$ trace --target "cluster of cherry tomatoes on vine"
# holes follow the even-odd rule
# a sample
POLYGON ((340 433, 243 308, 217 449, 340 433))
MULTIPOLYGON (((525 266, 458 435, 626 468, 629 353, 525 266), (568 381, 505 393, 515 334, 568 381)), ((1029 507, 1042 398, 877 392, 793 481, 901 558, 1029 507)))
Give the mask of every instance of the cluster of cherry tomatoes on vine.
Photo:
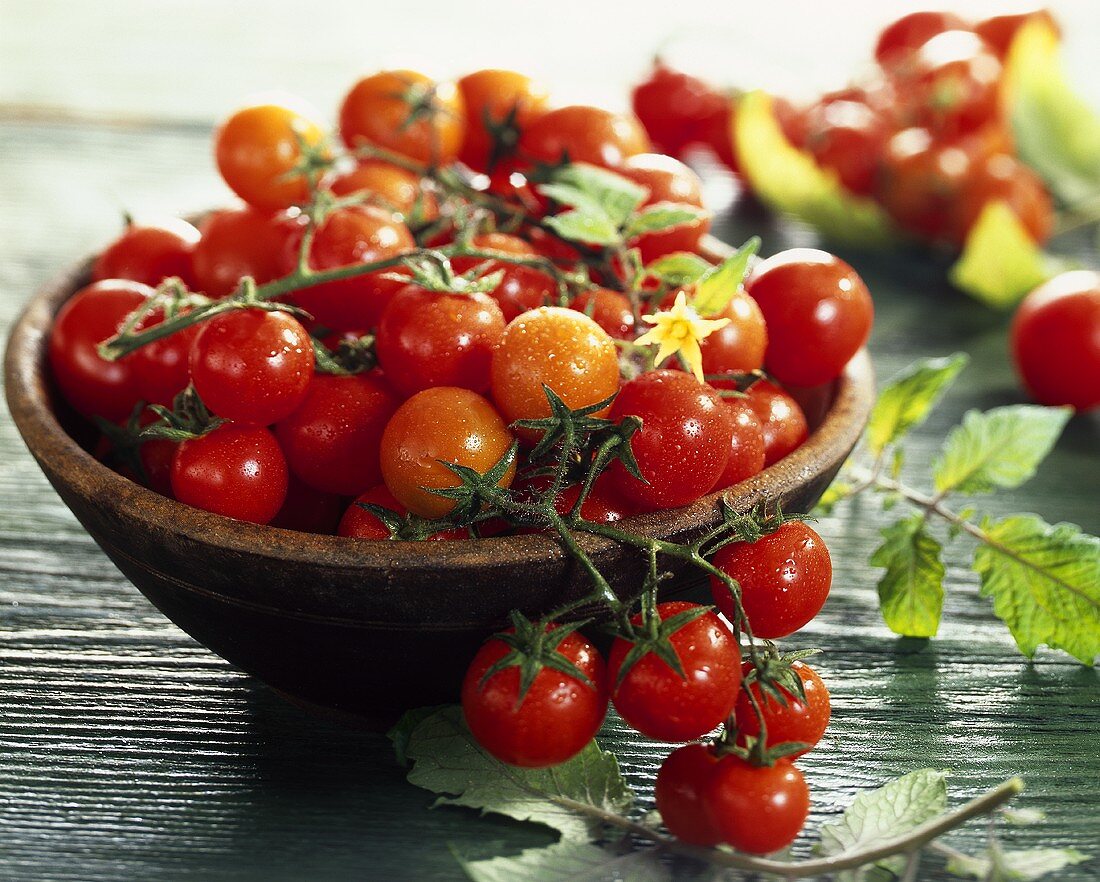
MULTIPOLYGON (((1030 13, 999 15, 973 24, 950 12, 921 11, 907 15, 887 26, 880 34, 874 51, 875 67, 853 86, 825 94, 808 106, 797 106, 779 97, 774 110, 788 140, 835 174, 848 192, 876 199, 903 229, 923 239, 960 247, 985 206, 994 200, 1006 203, 1035 241, 1042 243, 1051 235, 1053 216, 1051 199, 1039 178, 1015 157, 1003 75, 1005 59, 1017 30, 1036 15, 1057 29, 1048 11, 1038 10, 1030 13)), ((633 105, 655 143, 677 156, 694 144, 708 144, 734 172, 739 169, 731 132, 731 102, 701 80, 658 63, 647 81, 634 88, 633 105)))
MULTIPOLYGON (((696 254, 709 224, 696 174, 675 159, 655 153, 636 118, 586 106, 549 107, 546 92, 520 73, 484 69, 447 84, 411 71, 384 71, 356 82, 339 107, 339 151, 318 124, 292 105, 251 105, 231 115, 215 133, 214 154, 223 179, 245 204, 213 211, 195 226, 181 220, 132 225, 95 260, 91 283, 63 306, 48 345, 53 376, 72 408, 106 429, 100 452, 152 488, 185 503, 242 520, 369 539, 389 538, 389 528, 358 502, 436 519, 454 505, 432 491, 458 483, 452 465, 487 473, 517 439, 529 445, 535 437, 515 422, 548 416, 547 386, 574 410, 615 399, 595 416, 638 416, 644 424, 632 442, 643 480, 613 466, 585 501, 585 517, 611 521, 633 512, 680 506, 749 477, 795 449, 808 434, 807 418, 788 388, 828 385, 865 341, 871 327, 871 297, 852 268, 825 252, 796 249, 757 263, 743 287, 734 282, 698 344, 695 371, 672 359, 659 371, 635 342, 655 316, 678 315, 670 340, 695 320, 692 282, 674 284, 651 268, 664 258, 696 254), (639 209, 679 207, 679 223, 648 227, 613 249, 564 238, 545 222, 563 209, 537 182, 565 166, 608 169, 643 193, 639 209), (105 358, 104 340, 136 344, 105 358)), ((526 482, 522 460, 500 482, 526 482)), ((468 538, 469 530, 443 530, 434 539, 468 538)))

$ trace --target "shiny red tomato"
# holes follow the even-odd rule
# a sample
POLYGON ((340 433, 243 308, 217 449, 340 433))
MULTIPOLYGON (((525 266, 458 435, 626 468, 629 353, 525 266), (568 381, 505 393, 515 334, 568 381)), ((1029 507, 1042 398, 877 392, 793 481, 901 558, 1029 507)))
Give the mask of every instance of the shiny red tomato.
MULTIPOLYGON (((614 523, 619 521, 633 513, 633 508, 617 495, 610 486, 605 473, 597 479, 581 507, 580 514, 584 520, 595 523, 614 523)), ((550 477, 538 476, 513 485, 513 490, 521 493, 521 498, 534 502, 537 494, 546 492, 550 486, 550 477)), ((571 485, 558 494, 554 500, 554 506, 559 515, 565 516, 570 512, 579 497, 580 485, 571 485)), ((519 534, 537 533, 541 531, 535 528, 519 528, 515 531, 519 534)))
POLYGON ((951 237, 959 246, 964 243, 967 235, 987 204, 994 201, 1005 202, 1033 239, 1041 245, 1051 236, 1054 222, 1054 212, 1051 198, 1039 177, 1025 165, 1008 154, 992 154, 972 164, 971 172, 963 184, 958 198, 952 205, 951 237))
POLYGON ((618 114, 599 108, 583 105, 570 105, 547 112, 529 125, 520 138, 519 151, 524 158, 547 164, 557 164, 566 159, 572 162, 584 162, 609 168, 618 168, 626 158, 649 150, 650 145, 644 129, 632 114, 618 114))
POLYGON ((603 660, 594 646, 576 631, 564 638, 554 650, 578 669, 588 682, 545 666, 540 669, 525 694, 520 694, 520 668, 509 666, 484 679, 492 666, 513 650, 500 639, 490 639, 479 650, 467 670, 462 689, 462 706, 467 725, 477 742, 495 758, 511 765, 534 768, 557 765, 576 755, 592 740, 604 720, 608 702, 607 675, 603 660))
MULTIPOLYGON (((650 153, 642 153, 625 159, 620 170, 623 175, 646 188, 649 192, 643 206, 672 203, 703 209, 702 182, 692 169, 673 157, 650 153)), ((631 244, 639 248, 643 263, 647 264, 664 255, 680 251, 697 251, 702 238, 710 229, 710 214, 704 212, 699 219, 638 237, 631 244)))
POLYGON ((214 140, 215 154, 219 171, 230 188, 247 203, 261 210, 276 210, 305 203, 310 195, 305 175, 293 173, 302 158, 301 141, 313 147, 322 143, 324 134, 321 128, 301 113, 291 108, 270 104, 245 107, 233 113, 215 132, 214 140))
MULTIPOLYGON (((752 683, 749 687, 764 719, 767 731, 767 746, 771 747, 787 742, 799 742, 809 745, 806 749, 789 756, 792 760, 806 753, 820 741, 827 727, 831 713, 830 693, 821 678, 811 667, 800 661, 794 661, 790 667, 802 683, 805 699, 800 698, 783 687, 779 687, 786 697, 786 704, 781 704, 776 698, 761 690, 758 683, 752 683)), ((744 737, 760 738, 760 721, 746 692, 742 689, 738 697, 734 711, 740 743, 745 744, 744 737)), ((747 677, 753 669, 752 663, 746 663, 742 668, 743 677, 747 677)))
MULTIPOLYGON (((129 358, 134 375, 134 384, 140 398, 147 403, 170 407, 176 395, 185 389, 190 382, 189 353, 202 325, 192 325, 181 329, 164 338, 147 343, 135 351, 129 358)), ((163 321, 163 311, 157 309, 139 322, 135 330, 145 330, 163 321)))
POLYGON ((764 467, 766 456, 766 448, 762 422, 746 399, 728 398, 723 400, 732 417, 732 430, 730 455, 725 468, 715 485, 715 489, 724 489, 759 473, 764 467))
POLYGON ((809 790, 800 771, 784 759, 771 766, 754 766, 732 753, 721 758, 712 775, 704 798, 707 814, 720 840, 738 850, 752 854, 768 854, 783 848, 792 843, 804 825, 809 812, 809 790))
POLYGON ((1090 271, 1075 271, 1061 274, 1030 293, 1021 304, 1013 320, 1011 332, 1011 346, 1016 368, 1030 394, 1039 402, 1049 405, 1068 405, 1079 411, 1088 411, 1100 407, 1100 274, 1090 271))
POLYGON ((681 841, 704 847, 713 847, 722 842, 721 837, 711 820, 704 801, 719 761, 713 750, 705 744, 691 742, 672 751, 663 762, 657 776, 654 790, 656 806, 667 829, 681 841))
MULTIPOLYGON (((486 275, 502 270, 503 276, 499 285, 490 293, 499 305, 506 321, 510 322, 520 314, 551 302, 557 293, 557 285, 552 277, 536 268, 512 264, 502 261, 486 261, 470 257, 454 257, 451 264, 456 273, 467 273, 476 266, 482 266, 486 275)), ((470 241, 471 246, 478 249, 501 252, 518 257, 537 257, 538 253, 530 244, 517 236, 499 233, 488 233, 473 236, 470 241)))
POLYGON ((963 30, 967 28, 966 22, 958 16, 949 12, 923 11, 906 15, 887 26, 880 34, 875 49, 875 58, 880 64, 891 65, 903 60, 917 50, 933 37, 946 31, 963 30))
POLYGON ((171 483, 174 496, 180 502, 224 516, 266 525, 278 514, 286 498, 288 485, 288 472, 285 459, 274 436, 268 429, 258 426, 226 423, 199 437, 179 444, 172 466, 171 483))
POLYGON ((699 383, 689 374, 674 370, 658 370, 645 373, 625 385, 612 406, 610 418, 617 421, 628 415, 641 418, 643 425, 631 438, 631 449, 647 484, 635 478, 616 460, 609 472, 617 490, 628 500, 644 509, 673 508, 688 504, 711 490, 724 472, 731 450, 732 415, 717 392, 708 385, 699 383))
POLYGON ((99 356, 96 346, 117 334, 132 312, 138 309, 154 291, 138 281, 106 280, 84 287, 64 304, 55 319, 50 333, 48 353, 52 374, 66 400, 80 413, 86 416, 98 416, 117 422, 128 416, 139 398, 130 357, 108 362, 99 356))
POLYGON ((860 195, 870 195, 875 188, 880 158, 890 133, 885 120, 865 103, 854 101, 831 101, 819 103, 807 113, 805 147, 820 165, 833 170, 845 188, 860 195))
POLYGON ((287 313, 247 308, 222 314, 203 323, 191 347, 189 361, 193 385, 200 398, 214 414, 236 422, 265 425, 277 422, 289 416, 305 399, 313 376, 314 354, 309 335, 298 321, 287 313))
MULTIPOLYGON (((121 456, 114 443, 107 435, 101 435, 94 452, 97 459, 108 464, 118 473, 168 498, 172 498, 171 469, 177 446, 176 442, 166 439, 143 440, 138 446, 137 453, 143 476, 137 473, 126 458, 121 456)), ((143 428, 160 419, 153 411, 146 409, 140 414, 138 426, 143 428)), ((120 428, 126 428, 130 422, 128 418, 119 422, 120 428)))
POLYGON ((153 222, 139 224, 133 223, 95 259, 92 269, 93 282, 108 279, 127 279, 140 282, 154 287, 168 277, 179 277, 189 288, 193 287, 192 254, 200 235, 195 226, 181 219, 168 217, 153 222))
POLYGON ((745 400, 760 421, 763 433, 765 452, 765 468, 783 458, 802 444, 808 436, 808 422, 801 408, 790 394, 766 381, 760 381, 753 384, 745 400))
MULTIPOLYGON (((755 637, 770 639, 782 638, 800 629, 815 617, 827 599, 832 579, 831 557, 820 536, 802 521, 790 521, 753 543, 739 542, 722 547, 714 554, 713 565, 741 584, 741 604, 755 637)), ((711 583, 715 604, 733 622, 736 617, 736 609, 724 583, 712 575, 711 583)))
POLYGON ((453 82, 435 82, 423 74, 412 70, 392 70, 377 73, 362 79, 345 96, 339 112, 339 129, 345 144, 351 149, 370 144, 400 154, 425 165, 446 165, 456 158, 464 136, 466 122, 463 98, 453 82))
MULTIPOLYGON (((768 331, 763 314, 755 300, 746 293, 744 289, 739 289, 731 298, 725 308, 708 318, 719 320, 723 318, 730 319, 727 324, 713 332, 700 343, 704 375, 748 373, 763 367, 768 341, 768 331)), ((735 378, 715 379, 707 381, 716 388, 732 389, 738 386, 735 378)), ((661 309, 672 309, 678 292, 673 291, 661 302, 661 309)))
POLYGON ((972 156, 956 143, 937 143, 925 128, 909 128, 897 133, 887 143, 880 172, 877 198, 901 227, 917 235, 932 240, 950 239, 952 207, 970 175, 972 156))
POLYGON ((747 283, 747 291, 759 306, 767 325, 768 341, 765 362, 768 372, 784 383, 797 386, 815 386, 834 380, 869 337, 873 318, 873 304, 870 293, 860 277, 849 265, 833 255, 815 249, 797 248, 778 253, 758 264, 747 283))
POLYGON ((378 370, 351 376, 316 375, 313 379, 302 403, 276 426, 276 434, 293 474, 306 484, 318 490, 348 496, 357 495, 378 484, 381 479, 379 453, 383 431, 399 404, 399 400, 382 379, 378 370))
POLYGON ((519 135, 535 120, 546 112, 549 94, 543 87, 525 75, 510 70, 484 69, 468 74, 456 82, 464 101, 467 117, 467 125, 459 157, 466 165, 477 171, 488 171, 492 161, 511 156, 515 150, 519 135))
MULTIPOLYGON (((612 699, 618 712, 629 725, 650 738, 665 741, 687 741, 700 738, 723 722, 732 711, 741 680, 741 658, 739 645, 727 626, 712 612, 708 611, 679 628, 667 638, 680 661, 683 677, 652 651, 647 652, 620 677, 622 665, 634 642, 622 637, 616 638, 609 655, 609 679, 612 684, 612 699)), ((697 605, 682 601, 660 603, 656 609, 662 621, 678 614, 701 609, 697 605)), ((641 615, 636 615, 631 620, 636 626, 641 624, 641 615)))
POLYGON ((677 70, 657 60, 646 79, 633 88, 632 95, 632 108, 656 148, 667 155, 678 156, 689 144, 705 139, 705 124, 716 114, 721 112, 729 102, 702 80, 677 70))
POLYGON ((382 160, 366 159, 361 161, 353 168, 332 179, 327 185, 334 195, 343 197, 355 194, 368 194, 373 203, 383 208, 389 208, 398 213, 402 222, 409 220, 418 209, 421 222, 430 222, 437 218, 439 213, 438 201, 433 193, 423 187, 421 178, 412 172, 382 160))
MULTIPOLYGON (((360 503, 377 505, 403 516, 408 510, 397 501, 384 485, 378 485, 359 495, 343 514, 337 529, 337 535, 352 538, 372 540, 386 540, 390 538, 390 532, 380 519, 362 507, 360 503)), ((428 536, 428 540, 437 541, 464 540, 470 538, 469 529, 456 529, 439 532, 428 536)))
POLYGON ((240 208, 218 210, 210 213, 200 224, 201 237, 195 246, 192 256, 195 281, 199 290, 214 298, 220 298, 235 292, 243 276, 250 276, 259 285, 272 281, 288 270, 284 254, 290 241, 302 226, 303 218, 299 215, 283 212, 272 213, 245 206, 240 208))
POLYGON ((635 335, 635 317, 630 301, 624 294, 602 287, 596 287, 582 292, 570 304, 571 308, 590 316, 596 323, 613 338, 630 341, 635 335))

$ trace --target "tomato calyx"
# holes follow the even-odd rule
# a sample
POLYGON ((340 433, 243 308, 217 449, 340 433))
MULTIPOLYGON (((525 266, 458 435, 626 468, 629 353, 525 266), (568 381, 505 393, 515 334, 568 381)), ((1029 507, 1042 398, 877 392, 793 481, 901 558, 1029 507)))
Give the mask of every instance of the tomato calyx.
POLYGON ((363 373, 372 369, 377 365, 374 335, 369 334, 354 338, 350 337, 340 339, 335 347, 329 348, 315 333, 311 338, 315 361, 315 369, 316 373, 340 376, 349 376, 363 373))
POLYGON ((141 446, 154 438, 143 435, 142 416, 147 407, 146 402, 138 401, 125 422, 121 425, 97 415, 92 419, 109 443, 109 449, 104 459, 132 471, 144 485, 148 485, 149 477, 140 453, 141 446))
POLYGON ((686 674, 676 649, 672 646, 670 638, 682 628, 714 609, 710 606, 699 606, 676 613, 662 620, 656 609, 656 587, 661 578, 652 571, 643 589, 643 601, 640 626, 626 621, 618 624, 618 635, 632 643, 619 669, 613 689, 618 689, 632 668, 647 655, 654 654, 682 679, 686 679, 686 674))
POLYGON ((520 101, 515 101, 501 117, 494 117, 487 105, 482 112, 482 123, 490 139, 490 151, 486 171, 492 173, 500 163, 513 157, 516 153, 520 137, 522 133, 518 123, 518 118, 521 108, 520 101))
POLYGON ((732 543, 744 543, 751 544, 777 531, 786 523, 794 521, 811 521, 816 520, 806 514, 785 513, 778 502, 770 512, 766 503, 757 506, 745 513, 738 512, 724 500, 719 502, 724 524, 727 530, 721 538, 707 548, 707 556, 732 543))
POLYGON ((177 442, 192 440, 210 433, 228 421, 211 413, 192 386, 189 386, 176 395, 171 409, 155 404, 148 406, 160 419, 144 427, 138 435, 139 441, 158 439, 164 439, 177 442))
POLYGON ((822 653, 820 649, 814 648, 786 653, 780 653, 774 643, 764 640, 764 653, 759 653, 757 663, 752 670, 743 679, 744 689, 756 683, 765 703, 773 701, 786 708, 791 700, 806 702, 805 684, 793 667, 794 663, 822 653))
POLYGON ((430 488, 431 493, 454 501, 455 505, 447 518, 456 526, 467 526, 475 522, 485 509, 498 506, 508 496, 499 485, 514 464, 518 455, 519 442, 515 441, 491 469, 483 473, 467 466, 440 460, 440 464, 450 470, 460 481, 459 485, 452 487, 430 488))
POLYGON ((519 707, 539 672, 546 667, 575 679, 587 686, 593 685, 589 679, 581 670, 557 650, 564 639, 588 622, 583 621, 562 625, 542 620, 533 622, 518 611, 511 611, 512 629, 495 634, 494 638, 506 644, 511 650, 487 669, 478 684, 482 687, 496 674, 510 667, 519 667, 520 680, 516 704, 519 707))
POLYGON ((487 271, 491 264, 490 260, 477 265, 464 274, 456 274, 448 257, 442 253, 429 251, 422 255, 409 258, 404 264, 412 275, 396 273, 383 273, 384 278, 412 284, 426 291, 443 294, 490 294, 501 284, 505 270, 487 271))

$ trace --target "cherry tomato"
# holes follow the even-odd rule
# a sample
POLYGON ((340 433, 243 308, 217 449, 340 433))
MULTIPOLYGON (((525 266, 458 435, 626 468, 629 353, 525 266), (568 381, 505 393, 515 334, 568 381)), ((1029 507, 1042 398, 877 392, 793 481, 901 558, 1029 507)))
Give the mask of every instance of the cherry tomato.
POLYGON ((564 638, 554 650, 585 675, 586 682, 547 666, 541 667, 524 696, 520 694, 520 669, 512 665, 483 680, 490 668, 512 650, 503 640, 490 639, 479 650, 467 670, 462 689, 462 705, 467 725, 478 743, 495 758, 511 765, 533 768, 557 765, 576 755, 592 740, 604 720, 608 703, 607 676, 603 660, 593 645, 575 631, 564 638))
MULTIPOLYGON (((785 637, 800 629, 815 617, 827 599, 832 579, 832 567, 829 552, 821 538, 812 528, 800 521, 790 521, 753 543, 739 542, 724 546, 714 555, 713 565, 741 584, 741 603, 755 637, 770 639, 785 637)), ((736 610, 725 584, 712 575, 711 586, 716 605, 732 622, 736 617, 736 610)))
POLYGON ((854 101, 831 101, 827 103, 820 103, 809 111, 806 122, 807 132, 805 146, 820 165, 835 171, 842 185, 858 195, 870 195, 875 188, 879 161, 889 135, 885 121, 865 103, 854 101))
MULTIPOLYGON (((700 343, 704 374, 748 373, 763 367, 768 341, 768 331, 763 314, 754 299, 741 288, 733 295, 725 308, 707 318, 716 319, 728 318, 729 323, 713 332, 700 343)), ((728 379, 717 379, 709 381, 715 388, 737 388, 736 380, 732 377, 728 379)), ((661 302, 661 309, 672 309, 677 294, 674 290, 661 302)))
POLYGON ((725 468, 715 485, 715 489, 724 489, 759 473, 764 467, 766 456, 766 449, 762 422, 746 399, 731 398, 723 400, 732 417, 732 430, 730 455, 725 468))
POLYGON ((192 382, 200 398, 214 414, 233 421, 262 425, 278 422, 291 414, 305 399, 313 376, 314 356, 309 335, 298 321, 287 313, 247 308, 222 314, 204 322, 191 347, 189 359, 192 382))
POLYGON ((712 847, 722 842, 721 837, 710 818, 704 800, 719 760, 711 748, 701 743, 689 743, 671 752, 662 763, 655 782, 655 803, 665 827, 680 841, 704 847, 712 847))
POLYGON ((705 137, 704 124, 729 103, 701 80, 666 65, 658 59, 651 70, 647 79, 635 87, 632 92, 633 111, 646 130, 655 147, 663 153, 677 157, 688 145, 705 137))
POLYGON ((252 277, 257 284, 264 284, 277 278, 289 269, 283 256, 290 240, 301 226, 302 217, 284 212, 272 213, 245 206, 240 208, 219 210, 210 213, 200 224, 201 237, 195 246, 192 258, 195 279, 198 289, 215 299, 234 293, 244 275, 252 277))
POLYGON ((378 360, 393 385, 406 397, 432 386, 458 386, 482 393, 488 390, 490 383, 489 371, 492 354, 504 333, 505 321, 498 304, 484 293, 438 293, 409 284, 396 294, 384 312, 378 330, 376 344, 378 360))
POLYGON ((412 172, 381 160, 368 159, 359 161, 356 167, 334 178, 328 185, 333 194, 343 197, 358 193, 367 193, 380 203, 379 207, 391 209, 399 214, 402 222, 408 221, 419 206, 419 217, 422 222, 430 222, 438 217, 439 211, 435 194, 423 188, 421 179, 412 172))
MULTIPOLYGON (((702 183, 694 171, 681 162, 671 157, 652 153, 641 153, 627 158, 622 165, 620 173, 649 190, 644 206, 674 203, 703 209, 702 183)), ((641 236, 632 242, 641 252, 643 263, 647 264, 664 255, 679 251, 697 251, 702 237, 710 230, 710 215, 705 214, 697 220, 641 236)))
POLYGON ((970 174, 972 158, 966 150, 954 143, 935 143, 927 129, 909 128, 895 134, 887 144, 881 168, 877 197, 893 218, 906 230, 928 239, 949 239, 952 207, 970 174))
POLYGON ((128 416, 139 398, 130 357, 108 362, 98 355, 97 345, 118 333, 130 314, 143 305, 144 301, 155 292, 143 283, 121 280, 103 280, 81 289, 62 306, 55 319, 50 333, 48 353, 52 374, 66 400, 80 413, 86 416, 99 416, 116 422, 128 416))
POLYGON ((646 484, 635 478, 616 460, 609 472, 617 490, 628 500, 645 509, 674 508, 693 502, 713 488, 725 469, 731 450, 732 415, 716 391, 708 385, 698 383, 691 375, 675 370, 658 370, 644 373, 624 386, 612 406, 610 418, 617 421, 628 415, 641 418, 643 425, 631 438, 631 448, 646 484))
MULTIPOLYGON (((732 118, 735 107, 734 98, 726 96, 718 96, 722 100, 706 117, 701 124, 701 141, 710 147, 714 154, 728 170, 736 174, 740 174, 740 167, 733 138, 733 122, 732 118)), ((782 125, 784 119, 780 110, 789 106, 785 99, 776 98, 774 105, 782 125)))
POLYGON ((277 210, 306 202, 309 196, 308 182, 304 175, 292 173, 302 158, 300 141, 312 146, 320 145, 324 136, 322 129, 299 112, 290 108, 271 104, 247 107, 235 112, 219 127, 214 137, 215 155, 219 171, 230 188, 246 202, 258 209, 277 210))
MULTIPOLYGON (((113 442, 106 435, 102 435, 95 450, 96 458, 107 463, 119 474, 164 496, 172 499, 171 476, 171 469, 177 446, 177 442, 166 439, 143 440, 138 447, 137 454, 144 474, 144 478, 136 473, 126 461, 118 456, 113 442)), ((140 416, 138 426, 143 428, 160 419, 153 411, 145 409, 140 416)), ((128 418, 119 422, 120 427, 125 428, 129 422, 128 418)))
MULTIPOLYGON (((185 389, 190 382, 189 361, 189 352, 200 330, 200 325, 192 325, 176 331, 169 336, 147 343, 132 353, 129 359, 134 376, 134 385, 140 399, 148 403, 170 406, 177 394, 185 389)), ((158 308, 138 323, 134 330, 145 330, 163 321, 163 312, 158 308)))
MULTIPOLYGON (((614 523, 619 521, 633 513, 632 508, 616 495, 610 486, 605 473, 597 479, 581 507, 580 514, 585 520, 596 523, 614 523)), ((550 477, 538 476, 513 485, 513 489, 523 494, 523 498, 533 502, 537 494, 546 492, 550 486, 550 477)), ((559 515, 566 516, 572 509, 580 495, 580 486, 575 484, 565 488, 554 498, 554 506, 559 515)), ((538 528, 517 528, 516 534, 527 534, 541 532, 538 528)))
POLYGON ((193 286, 192 253, 200 237, 199 231, 191 224, 181 219, 167 217, 151 223, 139 224, 131 223, 123 233, 96 258, 92 268, 92 281, 111 279, 127 279, 140 282, 154 287, 168 277, 179 277, 189 287, 193 286))
POLYGON ((767 854, 781 849, 792 843, 804 825, 809 812, 809 790, 800 771, 787 760, 781 759, 773 766, 755 767, 733 753, 721 758, 714 769, 704 799, 708 816, 721 841, 740 851, 752 854, 767 854))
POLYGON ((802 444, 808 436, 808 422, 800 406, 790 394, 766 381, 759 381, 752 385, 745 400, 759 419, 762 427, 765 450, 765 468, 787 455, 802 444))
POLYGON ((1061 31, 1054 17, 1047 9, 1036 8, 1018 13, 993 16, 978 23, 974 30, 990 47, 1002 61, 1007 57, 1013 40, 1023 25, 1040 20, 1060 38, 1061 31))
MULTIPOLYGON (((383 209, 363 205, 334 210, 318 228, 310 248, 309 261, 312 269, 323 271, 396 257, 414 248, 415 242, 408 228, 383 209)), ((291 299, 324 326, 339 331, 375 328, 388 302, 404 284, 384 277, 380 272, 320 284, 294 293, 291 299)), ((301 239, 299 235, 292 238, 284 252, 284 267, 288 272, 296 262, 301 239)))
POLYGON ((344 502, 339 495, 318 490, 306 484, 290 473, 287 494, 282 507, 275 517, 269 522, 271 526, 308 533, 331 535, 335 533, 343 511, 344 502))
POLYGON ((1011 332, 1011 345, 1016 368, 1030 394, 1041 403, 1049 405, 1069 405, 1082 412, 1100 407, 1100 274, 1089 271, 1075 271, 1061 274, 1030 293, 1021 304, 1013 320, 1011 332))
POLYGON ((590 316, 599 326, 613 338, 630 341, 635 335, 635 318, 630 301, 624 294, 606 288, 596 287, 582 292, 570 304, 571 308, 590 316))
POLYGON ((947 12, 923 11, 909 14, 892 23, 881 31, 875 50, 875 59, 884 66, 896 63, 913 53, 933 37, 947 31, 967 29, 967 23, 957 15, 947 12))
MULTIPOLYGON (((522 314, 508 325, 491 362, 491 385, 493 398, 506 422, 550 416, 550 407, 542 386, 549 386, 572 410, 587 407, 609 398, 619 389, 619 366, 616 348, 608 334, 591 319, 575 310, 557 307, 542 307, 522 314)), ((540 434, 532 430, 519 430, 518 435, 529 441, 536 441, 540 434)), ((595 416, 605 415, 607 411, 602 409, 595 416)))
MULTIPOLYGON (((665 741, 687 741, 700 738, 723 722, 732 711, 741 680, 741 659, 739 645, 727 626, 712 612, 707 611, 672 634, 668 639, 678 658, 684 674, 683 678, 652 651, 646 653, 619 679, 622 664, 634 643, 622 637, 616 638, 609 655, 609 679, 612 684, 612 699, 618 712, 629 725, 650 738, 665 741)), ((697 605, 682 601, 660 603, 656 610, 663 621, 679 613, 700 609, 697 605)), ((641 624, 641 615, 636 615, 631 620, 636 626, 641 624)))
POLYGON ((268 429, 258 426, 226 423, 199 437, 179 444, 172 464, 171 483, 175 498, 183 503, 228 517, 261 524, 270 522, 282 508, 288 490, 288 472, 286 462, 274 436, 268 429))
POLYGON ((758 304, 766 322, 768 339, 765 361, 768 371, 783 383, 799 386, 816 386, 835 379, 868 338, 873 320, 873 303, 866 285, 850 266, 833 255, 815 249, 795 248, 776 254, 757 265, 747 283, 748 293, 758 304))
POLYGON ((459 157, 469 167, 478 171, 489 171, 491 161, 509 156, 514 152, 520 133, 547 110, 548 94, 544 88, 523 74, 501 69, 484 69, 468 74, 456 82, 466 107, 467 125, 459 157))
POLYGON ((372 145, 395 152, 426 165, 447 165, 456 158, 462 142, 466 125, 463 98, 453 82, 435 82, 420 72, 408 70, 381 71, 360 80, 345 97, 339 112, 339 129, 345 144, 352 149, 366 145, 372 145))
MULTIPOLYGON (((390 533, 386 526, 373 514, 361 507, 360 503, 377 505, 400 514, 405 514, 407 510, 398 502, 384 485, 379 485, 359 495, 343 514, 337 529, 337 535, 353 538, 372 540, 389 540, 390 533)), ((463 540, 470 538, 468 529, 456 529, 437 532, 429 536, 428 540, 436 541, 463 540)))
POLYGON ((585 105, 571 105, 547 112, 532 123, 522 134, 519 144, 520 153, 526 158, 548 164, 557 164, 566 159, 571 162, 584 162, 609 168, 618 168, 626 158, 649 150, 650 145, 644 129, 635 117, 585 105))
MULTIPOLYGON (((763 716, 767 731, 767 746, 771 747, 786 742, 799 742, 809 745, 806 749, 790 756, 792 760, 806 753, 820 741, 827 727, 831 712, 829 692, 821 678, 811 667, 800 661, 794 661, 790 667, 802 683, 805 696, 804 701, 783 687, 779 687, 786 697, 786 705, 781 704, 776 698, 762 691, 757 683, 750 684, 749 688, 763 716)), ((743 688, 738 697, 734 711, 740 744, 744 736, 758 738, 760 734, 760 720, 743 688)), ((747 677, 754 668, 748 661, 742 668, 743 677, 747 677)))
POLYGON ((301 404, 275 428, 291 472, 303 482, 317 490, 348 496, 359 494, 378 484, 381 479, 379 453, 383 431, 399 404, 399 400, 383 381, 378 370, 351 376, 316 375, 313 379, 301 404))
POLYGON ((1052 201, 1040 178, 1026 166, 1008 154, 995 154, 973 164, 971 173, 963 184, 958 198, 953 204, 952 238, 960 245, 964 243, 967 235, 987 204, 994 201, 1005 202, 1035 241, 1041 245, 1050 237, 1054 220, 1052 201))
MULTIPOLYGON (((438 518, 453 510, 454 502, 429 491, 460 485, 460 479, 441 462, 466 466, 484 474, 501 460, 513 443, 513 438, 504 421, 485 398, 467 389, 451 387, 432 387, 416 394, 402 404, 386 426, 381 443, 381 467, 385 483, 395 498, 411 511, 424 517, 438 518)), ((514 462, 498 484, 504 488, 510 485, 515 473, 514 462)))
MULTIPOLYGON (((457 257, 452 260, 452 267, 456 273, 467 273, 475 267, 486 264, 482 276, 502 270, 503 276, 500 283, 491 295, 498 303, 506 321, 510 322, 520 314, 549 303, 557 292, 557 285, 551 276, 535 268, 498 261, 486 261, 471 257, 457 257)), ((474 235, 469 242, 472 247, 483 250, 503 252, 518 257, 537 257, 538 253, 529 243, 516 236, 498 233, 474 235)))

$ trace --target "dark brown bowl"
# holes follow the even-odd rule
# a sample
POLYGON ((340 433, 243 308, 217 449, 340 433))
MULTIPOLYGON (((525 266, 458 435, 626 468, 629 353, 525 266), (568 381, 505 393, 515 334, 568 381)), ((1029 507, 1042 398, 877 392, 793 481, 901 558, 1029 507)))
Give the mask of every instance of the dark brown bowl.
MULTIPOLYGON (((553 539, 536 535, 435 543, 367 541, 306 534, 237 521, 180 504, 137 485, 99 462, 74 440, 80 431, 47 377, 46 346, 52 319, 64 301, 88 281, 88 260, 59 275, 33 297, 12 330, 5 357, 7 401, 16 425, 51 484, 105 553, 155 606, 203 645, 297 701, 349 713, 381 725, 409 706, 453 700, 467 661, 480 641, 515 607, 533 615, 588 592, 586 576, 553 539)), ((873 373, 866 352, 860 352, 830 390, 818 390, 808 410, 814 430, 805 445, 753 478, 681 509, 637 516, 624 523, 636 533, 681 540, 714 524, 720 495, 741 511, 767 500, 792 511, 807 511, 819 498, 859 439, 873 402, 873 373)), ((597 537, 583 536, 580 542, 617 589, 628 591, 640 580, 643 562, 638 552, 597 537)), ((665 588, 671 596, 698 584, 698 576, 682 574, 665 588)), ((714 243, 715 257, 726 247, 714 243)))

